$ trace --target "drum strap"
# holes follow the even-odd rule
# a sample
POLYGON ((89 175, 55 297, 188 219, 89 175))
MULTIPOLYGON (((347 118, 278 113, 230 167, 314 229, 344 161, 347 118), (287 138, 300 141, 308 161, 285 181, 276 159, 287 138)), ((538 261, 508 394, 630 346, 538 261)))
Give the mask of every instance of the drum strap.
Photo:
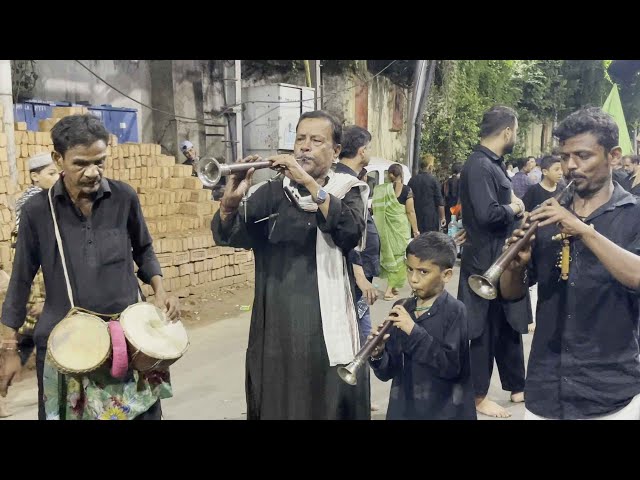
POLYGON ((48 196, 54 228, 57 246, 60 253, 66 283, 67 291, 71 307, 74 308, 75 306, 71 287, 68 273, 66 263, 64 251, 60 234, 53 204, 52 199, 52 192, 53 188, 48 189, 48 196))

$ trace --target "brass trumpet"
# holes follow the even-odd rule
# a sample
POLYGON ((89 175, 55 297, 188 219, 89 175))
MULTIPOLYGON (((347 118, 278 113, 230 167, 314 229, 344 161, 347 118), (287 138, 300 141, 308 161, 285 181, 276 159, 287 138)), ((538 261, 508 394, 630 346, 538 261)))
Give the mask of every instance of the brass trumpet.
MULTIPOLYGON (((524 247, 538 227, 539 221, 534 221, 525 232, 524 236, 505 250, 493 264, 481 275, 471 275, 468 280, 469 287, 479 296, 488 300, 492 300, 497 297, 498 285, 501 275, 510 263, 515 259, 517 255, 524 247)), ((562 205, 573 196, 573 180, 567 184, 565 189, 556 196, 556 200, 562 205)), ((541 206, 537 205, 532 211, 534 211, 541 206)))
POLYGON ((206 187, 213 187, 220 181, 223 176, 226 176, 241 172, 245 172, 252 168, 258 169, 269 168, 273 165, 270 161, 262 161, 246 163, 221 164, 215 159, 211 157, 202 158, 198 163, 197 172, 198 177, 206 187))
MULTIPOLYGON (((353 361, 346 366, 342 366, 337 369, 338 374, 342 380, 351 385, 357 385, 357 372, 367 361, 371 353, 378 345, 382 340, 384 336, 392 326, 393 322, 387 319, 382 325, 382 327, 377 336, 375 336, 368 341, 367 341, 354 358, 353 361)), ((405 306, 412 298, 408 298, 402 305, 405 306)))

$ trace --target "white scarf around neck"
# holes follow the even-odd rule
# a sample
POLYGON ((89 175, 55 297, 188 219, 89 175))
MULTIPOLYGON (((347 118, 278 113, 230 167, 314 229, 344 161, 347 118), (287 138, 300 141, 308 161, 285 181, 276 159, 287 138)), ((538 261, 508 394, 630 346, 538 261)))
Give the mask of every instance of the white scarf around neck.
MULTIPOLYGON (((323 233, 318 227, 317 231, 316 250, 318 286, 323 334, 331 367, 351 363, 360 348, 357 319, 348 273, 346 258, 341 249, 335 245, 330 233, 323 233)), ((363 217, 366 221, 368 211, 367 204, 370 186, 351 175, 330 171, 328 175, 329 179, 322 189, 340 200, 355 186, 359 187, 363 205, 363 217)), ((317 212, 318 206, 309 195, 302 198, 286 176, 283 180, 283 187, 293 194, 301 208, 308 212, 317 212)), ((366 238, 366 224, 358 247, 360 251, 364 249, 366 238)))

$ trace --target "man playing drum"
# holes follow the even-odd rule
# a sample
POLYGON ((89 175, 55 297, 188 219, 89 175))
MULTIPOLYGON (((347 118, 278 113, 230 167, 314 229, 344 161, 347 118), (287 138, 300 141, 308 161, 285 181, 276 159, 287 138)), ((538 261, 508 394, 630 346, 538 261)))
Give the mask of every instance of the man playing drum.
MULTIPOLYGON (((0 395, 4 395, 20 363, 15 341, 16 330, 23 324, 31 284, 38 267, 42 268, 47 295, 44 308, 35 331, 39 419, 51 418, 102 419, 161 419, 160 399, 172 396, 168 369, 141 373, 130 368, 122 378, 111 377, 105 365, 81 376, 65 376, 58 373, 47 359, 47 342, 54 327, 69 316, 71 307, 79 307, 104 317, 120 313, 140 299, 133 261, 138 265, 137 277, 154 288, 156 306, 164 310, 170 319, 179 317, 178 300, 165 292, 160 268, 136 193, 128 184, 103 177, 109 134, 100 120, 91 115, 73 115, 61 119, 51 131, 54 148, 53 158, 62 172, 60 180, 50 189, 36 195, 23 207, 12 275, 2 313, 2 322, 10 331, 0 346, 0 395)), ((76 321, 77 329, 84 324, 76 321)))

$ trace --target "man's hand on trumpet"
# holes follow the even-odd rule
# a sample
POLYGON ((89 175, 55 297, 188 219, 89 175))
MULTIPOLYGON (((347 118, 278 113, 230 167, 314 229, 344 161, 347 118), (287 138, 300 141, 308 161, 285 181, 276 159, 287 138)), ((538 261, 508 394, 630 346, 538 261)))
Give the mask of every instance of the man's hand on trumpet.
MULTIPOLYGON (((223 196, 221 200, 221 211, 220 209, 221 219, 224 221, 237 210, 243 198, 250 188, 252 178, 255 168, 248 169, 248 171, 229 175, 223 196)), ((257 155, 251 155, 237 162, 238 163, 247 163, 260 161, 262 159, 257 155)))
MULTIPOLYGON (((532 248, 532 243, 535 238, 535 234, 530 237, 530 238, 526 245, 520 250, 515 258, 509 265, 507 268, 511 270, 518 271, 526 267, 530 263, 532 248)), ((511 245, 515 243, 523 237, 526 231, 530 226, 530 214, 526 212, 521 228, 517 229, 512 232, 512 236, 506 239, 503 251, 507 250, 511 245)))
POLYGON ((583 222, 568 210, 560 205, 554 197, 547 200, 531 214, 531 221, 540 221, 539 227, 550 225, 555 223, 562 233, 573 236, 578 237, 591 231, 590 226, 583 222))
POLYGON ((311 175, 304 170, 294 155, 285 154, 273 156, 267 159, 273 163, 273 169, 278 168, 283 170, 285 175, 290 179, 299 184, 308 187, 310 183, 315 181, 311 175))

